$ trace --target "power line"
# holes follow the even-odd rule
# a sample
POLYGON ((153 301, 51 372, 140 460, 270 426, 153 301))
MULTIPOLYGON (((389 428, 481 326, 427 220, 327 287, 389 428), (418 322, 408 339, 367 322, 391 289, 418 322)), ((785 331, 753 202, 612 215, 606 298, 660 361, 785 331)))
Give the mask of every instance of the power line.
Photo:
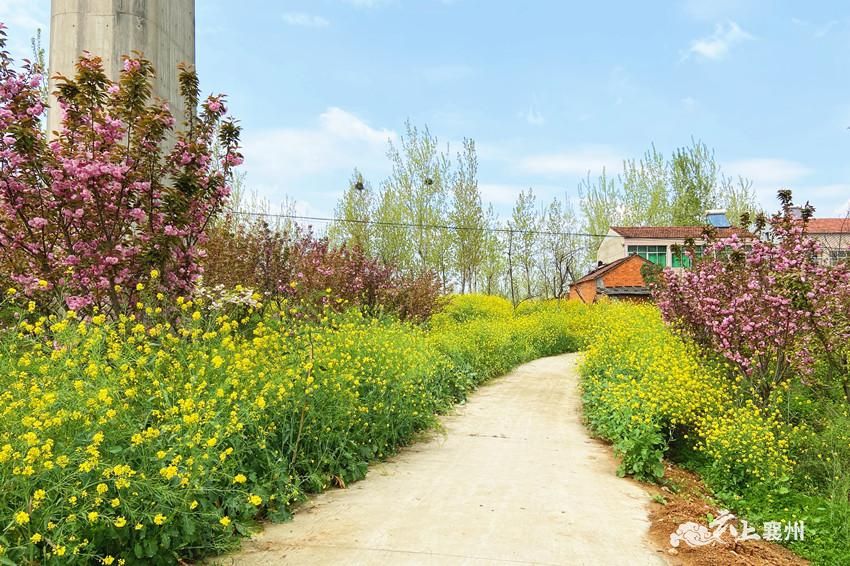
POLYGON ((308 216, 292 214, 257 212, 229 210, 227 211, 232 214, 245 216, 279 218, 294 220, 300 220, 331 223, 335 222, 379 226, 398 227, 424 229, 437 229, 459 231, 494 232, 501 233, 558 236, 576 236, 592 238, 599 238, 616 237, 609 234, 604 235, 576 232, 565 232, 530 230, 524 230, 496 227, 487 227, 483 228, 434 224, 423 224, 369 220, 308 216))

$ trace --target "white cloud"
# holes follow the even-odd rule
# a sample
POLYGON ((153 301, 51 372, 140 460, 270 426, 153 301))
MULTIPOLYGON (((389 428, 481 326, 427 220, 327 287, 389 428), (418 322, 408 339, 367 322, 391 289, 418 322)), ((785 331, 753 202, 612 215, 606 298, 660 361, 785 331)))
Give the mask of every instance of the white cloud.
POLYGON ((777 158, 750 158, 723 163, 723 169, 727 174, 740 175, 752 179, 755 185, 776 185, 777 189, 806 177, 812 172, 810 168, 798 162, 777 158))
POLYGON ((838 25, 840 22, 834 19, 822 24, 815 23, 805 20, 797 18, 792 18, 791 22, 796 25, 809 31, 812 37, 816 39, 822 38, 828 35, 834 27, 838 25))
POLYGON ((532 155, 524 157, 519 164, 520 169, 530 173, 546 175, 585 175, 589 172, 594 173, 600 172, 604 166, 609 172, 617 171, 622 163, 622 155, 611 147, 605 146, 586 146, 574 150, 561 152, 532 155))
POLYGON ((330 23, 328 20, 320 16, 301 12, 288 12, 283 14, 283 21, 289 25, 303 27, 322 28, 327 27, 330 23))
POLYGON ((374 128, 357 116, 338 107, 332 107, 320 114, 314 127, 304 128, 285 128, 266 130, 253 130, 246 133, 243 149, 248 185, 256 188, 261 195, 273 201, 279 200, 283 193, 296 199, 305 194, 316 196, 318 187, 332 187, 336 190, 346 185, 354 167, 361 168, 365 173, 384 174, 388 166, 386 158, 387 141, 397 139, 397 133, 388 129, 374 128))
POLYGON ((832 184, 797 187, 792 187, 796 202, 804 202, 809 201, 816 206, 815 216, 820 216, 824 217, 837 215, 842 216, 850 210, 850 200, 844 202, 844 200, 850 193, 850 184, 844 183, 834 183, 832 184))
POLYGON ((519 111, 519 117, 524 120, 530 125, 539 126, 545 124, 545 119, 543 115, 532 105, 527 110, 519 111))
POLYGON ((774 210, 777 206, 776 194, 781 189, 793 189, 797 201, 812 197, 813 187, 806 190, 801 189, 801 183, 813 173, 812 169, 800 162, 778 158, 749 158, 722 163, 722 168, 725 174, 736 177, 740 175, 753 181, 753 188, 760 203, 767 210, 774 210))
POLYGON ((681 103, 686 110, 691 111, 696 109, 698 105, 698 101, 692 97, 688 96, 681 99, 681 103))
POLYGON ((725 24, 717 24, 713 33, 709 36, 692 41, 685 58, 692 54, 708 59, 717 60, 724 58, 729 52, 732 47, 737 44, 745 41, 755 39, 752 35, 744 30, 736 22, 730 21, 725 24))
POLYGON ((778 209, 777 192, 782 189, 791 189, 796 203, 811 202, 816 208, 816 216, 829 216, 846 213, 850 205, 850 201, 844 202, 850 192, 850 183, 837 183, 817 185, 812 182, 817 172, 800 162, 778 158, 752 158, 722 163, 723 172, 734 177, 740 175, 751 180, 758 201, 765 210, 772 211, 778 209))
POLYGON ((479 183, 479 188, 483 203, 492 203, 498 205, 509 205, 515 202, 520 192, 528 188, 527 186, 492 183, 479 183))

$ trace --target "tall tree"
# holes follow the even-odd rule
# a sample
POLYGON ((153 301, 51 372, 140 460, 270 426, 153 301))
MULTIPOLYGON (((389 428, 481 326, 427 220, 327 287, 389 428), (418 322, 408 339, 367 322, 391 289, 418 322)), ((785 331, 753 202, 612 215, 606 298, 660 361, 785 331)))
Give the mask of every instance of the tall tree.
POLYGON ((474 141, 466 138, 463 142, 463 151, 458 154, 456 172, 452 186, 452 204, 449 216, 451 224, 459 228, 452 233, 455 265, 460 278, 460 293, 473 289, 475 276, 482 262, 485 240, 485 221, 477 177, 478 164, 474 141))
POLYGON ((396 189, 392 187, 384 187, 375 213, 376 224, 373 253, 383 261, 396 266, 403 271, 409 271, 413 269, 414 259, 409 228, 404 225, 408 221, 402 201, 396 189))
POLYGON ((476 290, 489 294, 496 294, 501 292, 500 279, 505 273, 507 264, 506 259, 506 243, 503 238, 503 234, 494 229, 499 225, 498 217, 491 202, 485 212, 484 224, 487 229, 483 234, 481 262, 479 266, 479 274, 476 290))
POLYGON ((360 171, 355 169, 348 186, 337 205, 335 211, 335 218, 342 220, 332 225, 329 231, 329 238, 336 245, 344 244, 361 249, 368 255, 372 255, 372 248, 374 232, 373 216, 375 212, 375 197, 371 186, 364 178, 360 171))
POLYGON ((671 215, 668 191, 670 175, 667 161, 661 153, 657 151, 654 145, 646 152, 642 158, 636 161, 632 159, 624 161, 624 170, 621 178, 623 195, 623 222, 628 225, 642 226, 651 226, 668 225, 671 221, 671 215))
POLYGON ((723 176, 720 183, 718 198, 720 206, 726 210, 727 217, 733 225, 740 225, 742 216, 747 213, 750 218, 755 218, 761 209, 757 203, 756 194, 752 187, 752 181, 740 176, 736 180, 723 176))
POLYGON ((716 188, 719 170, 712 150, 708 149, 702 142, 693 140, 691 146, 677 149, 674 153, 671 165, 671 219, 674 226, 703 225, 705 210, 715 207, 717 199, 716 188))
POLYGON ((388 156, 392 164, 392 173, 384 184, 384 192, 392 192, 397 203, 401 208, 401 217, 413 226, 410 230, 410 242, 414 256, 414 266, 420 271, 435 269, 440 275, 444 288, 447 286, 451 243, 450 235, 438 226, 446 225, 449 188, 452 184, 452 173, 449 158, 438 149, 438 141, 430 132, 427 126, 420 130, 408 121, 398 146, 390 142, 388 156))
POLYGON ((546 295, 559 299, 568 295, 570 282, 579 276, 579 267, 578 263, 583 252, 583 244, 582 237, 576 234, 577 219, 574 209, 568 199, 563 203, 556 197, 545 209, 545 233, 542 238, 543 242, 543 253, 552 269, 546 274, 546 288, 550 291, 546 295))
POLYGON ((608 176, 604 166, 601 174, 594 182, 589 175, 579 183, 580 208, 584 222, 583 227, 589 238, 581 264, 587 266, 595 262, 595 255, 598 248, 611 226, 620 224, 623 219, 622 193, 619 189, 614 178, 608 176))
POLYGON ((519 281, 518 287, 522 292, 525 298, 535 297, 534 282, 534 273, 537 260, 536 255, 538 222, 536 210, 536 198, 531 187, 527 190, 520 193, 515 204, 509 224, 511 239, 511 260, 518 272, 513 274, 513 278, 519 281))

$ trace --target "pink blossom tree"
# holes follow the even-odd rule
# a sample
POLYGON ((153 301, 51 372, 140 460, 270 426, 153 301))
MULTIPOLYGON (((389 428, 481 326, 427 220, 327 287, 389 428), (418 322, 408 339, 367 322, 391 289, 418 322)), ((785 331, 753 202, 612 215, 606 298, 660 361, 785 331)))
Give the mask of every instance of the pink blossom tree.
POLYGON ((757 238, 747 242, 736 235, 721 239, 709 237, 703 256, 691 269, 678 274, 668 269, 662 274, 655 291, 658 304, 665 319, 705 348, 718 353, 735 367, 757 402, 766 407, 777 387, 798 374, 810 384, 817 359, 825 363, 826 373, 834 383, 840 383, 846 398, 850 403, 850 373, 847 361, 847 343, 850 338, 850 273, 846 264, 826 265, 820 259, 820 245, 806 234, 806 226, 813 209, 804 207, 802 218, 796 218, 792 212, 790 191, 780 191, 782 210, 768 220, 758 221, 757 238))
MULTIPOLYGON (((238 150, 239 128, 232 119, 227 119, 223 96, 211 96, 201 103, 198 78, 191 68, 180 68, 180 91, 187 104, 182 130, 174 131, 175 120, 165 103, 152 96, 153 67, 138 54, 126 58, 117 83, 106 77, 100 57, 85 55, 78 62, 74 78, 58 77, 56 110, 62 113, 62 128, 49 137, 40 126, 45 110, 39 90, 44 79, 29 62, 17 71, 7 51, 0 52, 0 268, 16 287, 47 311, 94 309, 117 315, 137 300, 138 288, 147 283, 165 292, 189 294, 201 272, 199 260, 207 226, 228 199, 230 170, 243 160, 238 150)), ((5 46, 5 33, 0 23, 0 51, 5 46)))

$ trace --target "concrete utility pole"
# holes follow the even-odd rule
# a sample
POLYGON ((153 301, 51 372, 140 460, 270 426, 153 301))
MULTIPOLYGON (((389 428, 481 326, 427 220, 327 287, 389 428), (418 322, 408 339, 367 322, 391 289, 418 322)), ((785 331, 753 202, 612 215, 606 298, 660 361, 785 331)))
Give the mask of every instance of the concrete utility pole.
MULTIPOLYGON (((195 0, 52 0, 49 63, 51 77, 57 73, 70 77, 74 75, 76 62, 84 50, 102 58, 106 72, 111 79, 116 80, 123 65, 121 57, 138 50, 153 63, 157 75, 154 85, 154 95, 167 101, 178 123, 182 122, 184 109, 179 93, 177 64, 183 62, 195 65, 195 0)), ((51 107, 48 119, 49 132, 58 129, 60 120, 58 108, 51 96, 51 107)), ((49 88, 52 94, 56 83, 51 79, 49 88)))

